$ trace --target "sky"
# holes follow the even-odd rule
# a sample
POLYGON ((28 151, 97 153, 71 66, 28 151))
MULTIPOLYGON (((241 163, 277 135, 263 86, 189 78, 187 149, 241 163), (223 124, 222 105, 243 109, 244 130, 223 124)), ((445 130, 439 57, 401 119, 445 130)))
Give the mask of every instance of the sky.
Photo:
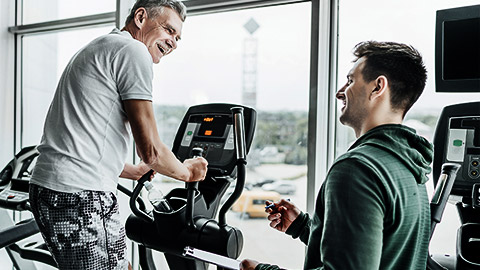
POLYGON ((303 3, 294 5, 255 9, 189 17, 185 22, 181 41, 177 50, 170 55, 161 60, 160 64, 155 67, 155 90, 154 97, 159 97, 159 102, 169 104, 182 104, 212 102, 241 102, 243 68, 246 67, 243 62, 245 53, 244 44, 246 39, 255 39, 257 44, 256 57, 256 76, 257 108, 265 110, 280 110, 285 109, 306 111, 308 106, 308 93, 310 38, 310 3, 303 3), (251 35, 245 30, 244 24, 253 18, 259 25, 258 30, 251 35))
MULTIPOLYGON (((165 58, 155 68, 156 79, 154 83, 157 102, 164 104, 192 104, 210 102, 241 102, 243 41, 250 36, 242 26, 252 17, 261 27, 251 36, 257 40, 257 108, 261 110, 307 110, 309 85, 310 25, 310 2, 292 5, 247 10, 189 17, 185 23, 182 40, 177 51, 165 58)), ((339 10, 338 69, 338 85, 344 84, 347 72, 352 67, 352 49, 359 41, 372 40, 393 41, 411 44, 422 53, 428 72, 427 86, 423 95, 415 106, 414 110, 438 109, 448 104, 476 100, 480 100, 480 93, 436 93, 434 81, 435 10, 477 4, 478 0, 464 0, 460 1, 444 0, 429 1, 425 0, 387 1, 382 0, 346 1, 341 0, 339 10)))
POLYGON ((436 10, 480 4, 480 0, 463 0, 459 1, 449 0, 417 0, 387 1, 377 0, 355 1, 351 0, 345 1, 340 0, 339 47, 339 79, 344 79, 349 69, 348 62, 352 59, 351 50, 356 43, 365 40, 372 40, 395 41, 410 44, 420 51, 426 64, 428 75, 427 83, 424 93, 417 102, 413 109, 441 108, 449 104, 480 100, 480 93, 436 93, 434 79, 434 62, 436 10))
MULTIPOLYGON (((243 46, 246 39, 255 39, 257 43, 256 60, 256 75, 257 109, 270 111, 289 110, 308 111, 310 36, 310 2, 295 4, 188 17, 184 25, 182 39, 177 50, 170 55, 162 59, 161 64, 155 65, 154 94, 154 103, 189 106, 194 104, 210 102, 222 102, 241 103, 244 50, 243 46), (252 36, 242 27, 249 19, 253 19, 261 26, 252 36)), ((478 4, 479 0, 387 0, 340 0, 339 15, 338 60, 338 85, 345 83, 345 77, 352 64, 351 50, 358 42, 366 40, 387 40, 411 44, 422 53, 428 72, 428 78, 426 90, 413 109, 440 108, 448 104, 480 99, 480 93, 471 94, 435 93, 434 76, 435 12, 440 9, 478 4)), ((82 46, 95 37, 109 31, 111 27, 103 27, 86 31, 65 32, 59 42, 59 76, 70 57, 82 46)), ((93 12, 110 12, 115 5, 115 0, 101 1, 87 0, 87 2, 49 0, 60 4, 59 13, 66 17, 84 15, 93 12)), ((28 17, 40 19, 44 17, 38 8, 32 8, 28 17)), ((25 0, 24 5, 35 7, 40 2, 31 0, 25 0)))

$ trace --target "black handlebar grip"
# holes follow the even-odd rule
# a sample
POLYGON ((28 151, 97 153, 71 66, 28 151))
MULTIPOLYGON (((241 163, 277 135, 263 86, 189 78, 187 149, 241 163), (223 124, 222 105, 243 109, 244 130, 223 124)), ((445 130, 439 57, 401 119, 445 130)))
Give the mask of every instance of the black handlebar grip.
MULTIPOLYGON (((196 229, 193 218, 194 206, 194 202, 195 194, 198 188, 198 182, 188 182, 190 183, 186 183, 187 195, 186 210, 185 214, 187 224, 186 224, 188 229, 192 231, 196 229)), ((202 157, 203 153, 203 149, 198 147, 196 147, 192 149, 192 158, 201 157, 202 157)))

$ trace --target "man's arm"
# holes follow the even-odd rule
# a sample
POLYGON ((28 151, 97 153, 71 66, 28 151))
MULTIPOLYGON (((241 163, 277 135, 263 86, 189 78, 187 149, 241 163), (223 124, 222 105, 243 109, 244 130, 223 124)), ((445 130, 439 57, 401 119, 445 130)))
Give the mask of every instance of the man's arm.
POLYGON ((307 245, 310 232, 310 226, 311 222, 308 214, 303 212, 291 202, 283 199, 273 204, 273 207, 267 207, 266 213, 270 213, 267 218, 270 222, 270 226, 275 229, 279 231, 284 232, 294 238, 299 238, 303 243, 307 245))
MULTIPOLYGON (((307 247, 306 261, 304 267, 309 270, 336 269, 379 269, 383 239, 383 218, 385 210, 383 203, 382 192, 376 177, 367 166, 355 160, 346 160, 334 165, 322 187, 319 200, 317 198, 316 213, 311 221, 310 236, 307 247)), ((274 270, 283 269, 275 265, 261 263, 251 260, 243 260, 241 270, 274 270)))
POLYGON ((382 253, 385 206, 385 194, 378 177, 369 166, 355 159, 347 159, 333 165, 324 183, 323 192, 318 196, 322 196, 319 202, 323 203, 324 212, 315 211, 317 216, 313 217, 311 236, 307 251, 306 269, 322 266, 326 269, 379 269, 382 253), (322 258, 320 263, 314 258, 322 258))
POLYGON ((128 163, 124 164, 124 168, 119 177, 133 180, 137 180, 151 169, 142 160, 139 164, 135 165, 128 163))
POLYGON ((152 105, 151 101, 145 100, 125 100, 123 102, 128 119, 130 123, 134 139, 135 139, 137 151, 141 159, 151 168, 155 171, 162 174, 185 182, 198 181, 204 179, 206 172, 207 161, 202 158, 188 159, 182 164, 164 143, 160 140, 157 129, 152 105))

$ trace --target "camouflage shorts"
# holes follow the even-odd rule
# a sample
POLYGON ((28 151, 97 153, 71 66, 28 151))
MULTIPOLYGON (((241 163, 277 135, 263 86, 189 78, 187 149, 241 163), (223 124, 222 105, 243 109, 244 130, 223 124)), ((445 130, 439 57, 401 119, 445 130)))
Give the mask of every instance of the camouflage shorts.
POLYGON ((125 233, 124 227, 119 218, 118 202, 114 194, 110 192, 92 191, 84 191, 73 193, 58 192, 32 184, 30 188, 30 201, 33 213, 45 241, 60 269, 127 269, 125 233))

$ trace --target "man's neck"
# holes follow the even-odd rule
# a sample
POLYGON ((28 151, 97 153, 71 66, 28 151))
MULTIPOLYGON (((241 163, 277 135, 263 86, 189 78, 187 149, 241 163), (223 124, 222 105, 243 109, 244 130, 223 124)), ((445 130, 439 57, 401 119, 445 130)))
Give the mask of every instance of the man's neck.
POLYGON ((133 27, 131 23, 127 25, 121 29, 121 31, 125 31, 129 32, 134 39, 136 39, 137 34, 137 30, 134 25, 133 27))
POLYGON ((370 130, 378 126, 389 124, 402 124, 403 122, 403 118, 402 114, 396 113, 393 113, 389 114, 375 114, 378 116, 374 117, 371 117, 362 125, 360 129, 356 130, 355 131, 356 137, 358 138, 366 133, 370 130))

